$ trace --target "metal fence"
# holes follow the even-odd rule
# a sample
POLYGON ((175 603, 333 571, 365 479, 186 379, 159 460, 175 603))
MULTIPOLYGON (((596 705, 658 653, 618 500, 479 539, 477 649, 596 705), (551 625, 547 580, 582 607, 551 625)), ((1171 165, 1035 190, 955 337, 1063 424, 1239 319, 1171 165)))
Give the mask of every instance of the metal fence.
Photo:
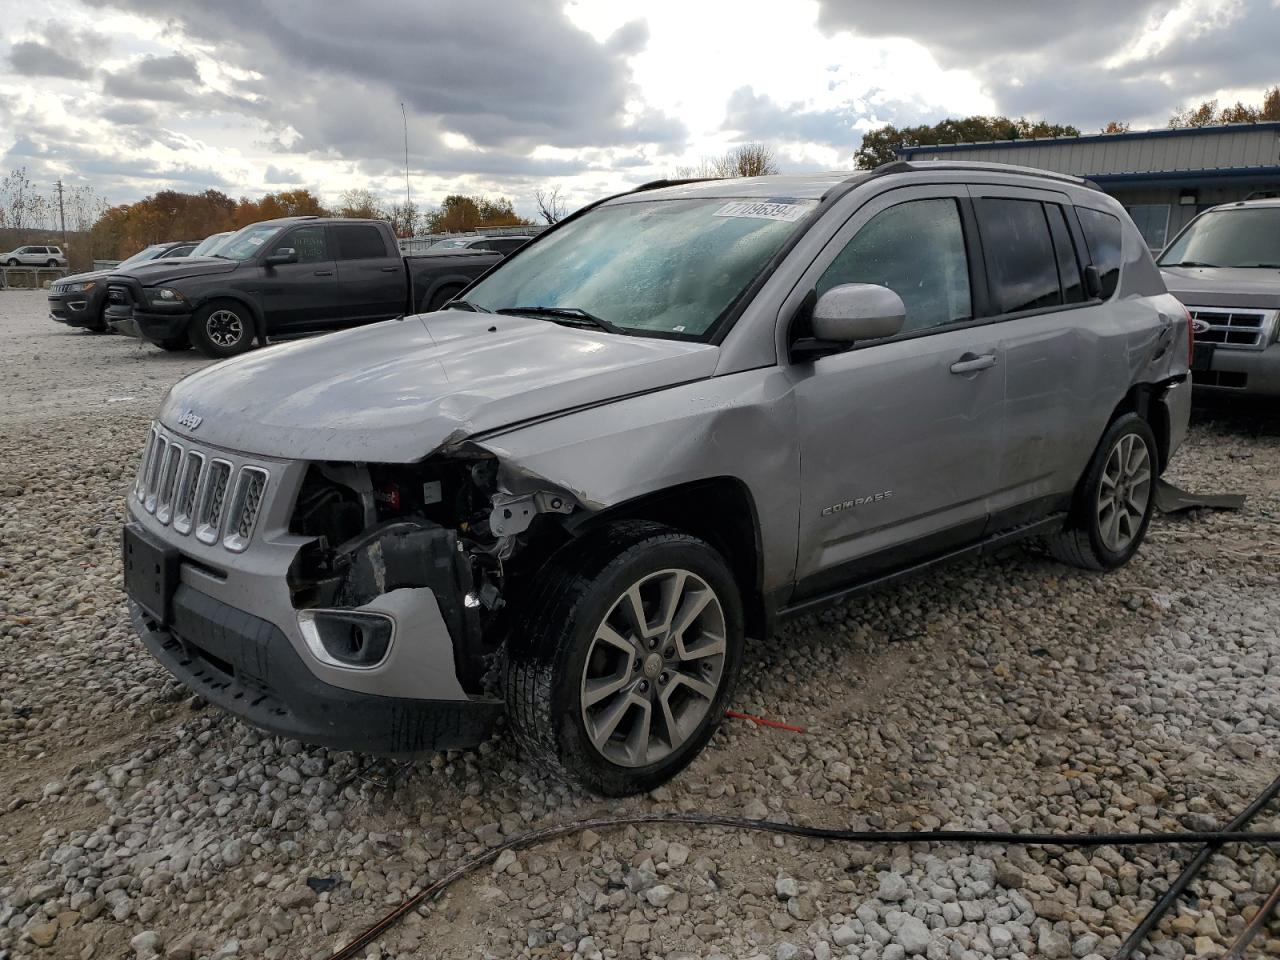
POLYGON ((38 289, 44 284, 68 275, 70 270, 64 267, 5 266, 0 268, 0 289, 38 289))
POLYGON ((546 225, 526 225, 519 226, 484 228, 472 231, 444 233, 397 239, 402 254, 413 255, 422 253, 438 242, 449 239, 489 236, 497 237, 504 236, 535 236, 547 229, 546 225))

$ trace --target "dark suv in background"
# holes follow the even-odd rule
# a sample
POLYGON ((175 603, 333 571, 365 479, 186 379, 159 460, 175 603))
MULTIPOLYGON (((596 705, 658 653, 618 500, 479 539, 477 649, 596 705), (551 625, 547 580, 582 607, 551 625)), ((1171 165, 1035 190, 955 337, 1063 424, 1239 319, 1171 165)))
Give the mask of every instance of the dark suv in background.
POLYGON ((198 246, 197 241, 174 241, 151 245, 112 268, 74 275, 60 279, 49 287, 48 303, 51 319, 72 327, 88 329, 95 332, 108 332, 108 327, 104 314, 106 303, 106 277, 139 265, 161 259, 181 258, 190 255, 198 246))

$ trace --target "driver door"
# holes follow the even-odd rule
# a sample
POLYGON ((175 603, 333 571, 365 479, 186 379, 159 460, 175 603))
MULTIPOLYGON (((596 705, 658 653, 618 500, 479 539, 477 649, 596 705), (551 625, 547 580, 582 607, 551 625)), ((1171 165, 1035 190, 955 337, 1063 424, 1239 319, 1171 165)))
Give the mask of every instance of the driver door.
POLYGON ((964 186, 937 184, 889 191, 863 205, 825 247, 797 289, 818 293, 843 283, 873 283, 893 289, 904 301, 907 320, 895 337, 853 345, 849 350, 793 366, 801 455, 801 509, 796 599, 825 593, 979 540, 988 519, 988 500, 997 482, 1003 442, 1004 373, 996 329, 974 319, 985 286, 971 254, 978 249, 964 186))

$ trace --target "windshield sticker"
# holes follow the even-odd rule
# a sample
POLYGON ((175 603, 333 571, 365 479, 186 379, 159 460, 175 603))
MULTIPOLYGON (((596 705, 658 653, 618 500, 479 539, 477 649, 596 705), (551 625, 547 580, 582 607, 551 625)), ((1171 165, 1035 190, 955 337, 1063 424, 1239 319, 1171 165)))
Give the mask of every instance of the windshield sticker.
POLYGON ((250 236, 246 238, 246 242, 254 246, 262 245, 265 241, 265 238, 260 236, 250 236))
POLYGON ((714 212, 713 216, 724 217, 751 218, 795 222, 811 210, 810 204, 770 201, 731 201, 714 212))

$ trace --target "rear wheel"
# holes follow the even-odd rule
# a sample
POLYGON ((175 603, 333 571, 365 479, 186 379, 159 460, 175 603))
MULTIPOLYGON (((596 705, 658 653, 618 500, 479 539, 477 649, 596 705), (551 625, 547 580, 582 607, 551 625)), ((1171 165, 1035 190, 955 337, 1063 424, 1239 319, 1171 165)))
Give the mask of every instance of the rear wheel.
POLYGON ((1090 570, 1110 570, 1122 566, 1136 553, 1146 533, 1154 507, 1154 487, 1157 477, 1158 451, 1153 432, 1147 422, 1136 414, 1129 413, 1121 416, 1109 426, 1097 448, 1077 492, 1069 527, 1049 540, 1049 549, 1056 559, 1068 564, 1090 570))
POLYGON ((247 351, 252 344, 254 326, 251 313, 246 307, 233 301, 216 301, 203 307, 194 314, 189 332, 190 341, 202 355, 212 358, 225 358, 247 351))
POLYGON ((58 262, 53 259, 49 259, 46 264, 47 267, 54 268, 58 266, 58 262))
POLYGON ((661 525, 639 521, 615 524, 567 547, 547 564, 507 657, 506 695, 517 737, 529 752, 551 765, 562 778, 608 796, 622 796, 647 791, 673 777, 693 759, 711 737, 722 718, 741 661, 744 619, 738 589, 724 558, 705 542, 661 525))

